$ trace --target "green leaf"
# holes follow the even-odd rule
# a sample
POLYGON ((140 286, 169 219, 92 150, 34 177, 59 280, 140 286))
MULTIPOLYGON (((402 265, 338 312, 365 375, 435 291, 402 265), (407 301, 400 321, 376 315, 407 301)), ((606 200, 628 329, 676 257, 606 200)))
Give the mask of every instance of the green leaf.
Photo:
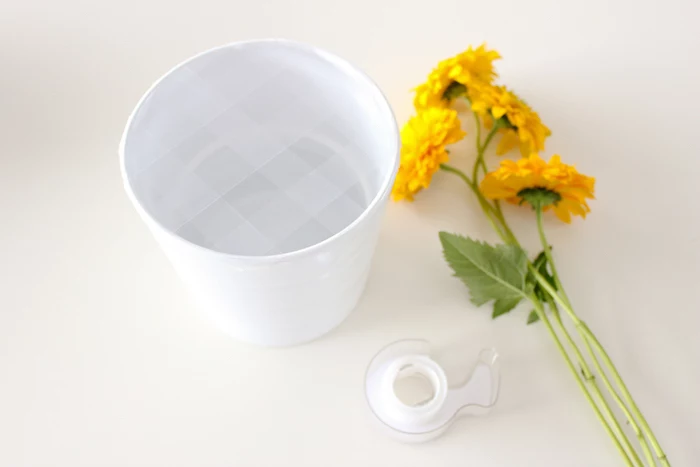
POLYGON ((445 258, 457 277, 463 281, 470 290, 471 300, 475 305, 479 306, 491 300, 514 300, 523 296, 526 285, 527 255, 519 246, 502 244, 494 246, 465 237, 445 232, 439 232, 445 258))
POLYGON ((494 319, 498 317, 509 312, 519 304, 522 299, 523 298, 519 296, 512 299, 500 299, 495 301, 493 305, 493 309, 492 318, 494 319))
POLYGON ((534 268, 538 270, 539 270, 541 266, 547 262, 546 254, 545 254, 544 250, 540 252, 532 263, 534 268))
MULTIPOLYGON (((548 268, 549 264, 543 250, 542 252, 540 252, 532 263, 533 266, 537 271, 550 285, 554 290, 558 289, 555 281, 548 268)), ((526 278, 527 283, 531 288, 538 300, 544 303, 548 300, 549 295, 543 287, 537 281, 533 274, 532 275, 529 271, 526 278)))
POLYGON ((529 314, 527 320, 527 324, 529 325, 536 322, 540 319, 538 315, 535 310, 531 310, 529 314))

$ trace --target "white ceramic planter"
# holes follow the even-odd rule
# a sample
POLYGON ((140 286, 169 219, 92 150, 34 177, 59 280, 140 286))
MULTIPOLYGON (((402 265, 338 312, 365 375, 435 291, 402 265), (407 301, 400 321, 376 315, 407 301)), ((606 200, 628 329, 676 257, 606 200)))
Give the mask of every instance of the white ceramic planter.
POLYGON ((337 57, 309 46, 282 40, 267 40, 233 44, 205 52, 179 65, 154 84, 137 105, 126 126, 120 149, 122 170, 127 193, 203 312, 207 312, 220 327, 239 339, 265 345, 290 345, 312 340, 337 326, 354 308, 364 288, 378 234, 379 225, 398 166, 399 138, 395 120, 386 99, 367 76, 337 57))

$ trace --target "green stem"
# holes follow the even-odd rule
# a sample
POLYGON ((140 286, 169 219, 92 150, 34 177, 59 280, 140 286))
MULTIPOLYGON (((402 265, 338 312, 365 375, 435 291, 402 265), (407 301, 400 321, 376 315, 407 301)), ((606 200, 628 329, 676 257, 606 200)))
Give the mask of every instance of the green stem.
POLYGON ((498 200, 494 200, 494 204, 497 218, 499 219, 506 233, 510 239, 513 244, 520 246, 520 245, 512 230, 510 228, 501 209, 500 203, 498 200))
POLYGON ((578 384, 581 390, 592 407, 596 415, 606 431, 611 438, 618 449, 627 466, 635 467, 621 444, 595 402, 592 397, 580 375, 547 317, 544 309, 535 296, 528 297, 533 304, 540 319, 545 324, 557 347, 567 364, 578 384))
POLYGON ((466 183, 476 196, 484 212, 493 228, 501 238, 505 241, 506 235, 498 223, 498 219, 495 215, 494 209, 482 195, 478 188, 466 174, 460 170, 452 166, 445 164, 441 164, 440 168, 445 171, 456 175, 466 183))
POLYGON ((665 454, 647 422, 631 395, 615 366, 607 353, 590 329, 575 313, 563 289, 544 231, 541 209, 537 209, 537 221, 540 238, 544 251, 552 271, 553 277, 560 293, 553 289, 549 283, 539 273, 535 274, 536 279, 554 300, 558 302, 571 318, 582 337, 588 352, 591 356, 595 366, 609 392, 624 413, 641 444, 648 462, 654 465, 645 437, 641 434, 637 419, 641 426, 641 430, 649 439, 657 457, 663 466, 671 467, 665 454), (601 356, 622 394, 623 401, 613 387, 591 346, 591 343, 601 356))
POLYGON ((481 152, 483 153, 491 141, 495 136, 500 128, 498 124, 496 123, 495 123, 490 133, 488 134, 486 139, 484 143, 481 148, 481 152))
POLYGON ((550 266, 555 283, 562 297, 568 306, 571 307, 567 294, 565 292, 554 263, 553 257, 551 253, 551 249, 545 235, 543 220, 543 213, 542 208, 535 208, 540 240, 546 257, 550 266))
POLYGON ((656 465, 648 443, 637 422, 627 406, 613 386, 601 365, 599 360, 595 354, 588 339, 584 337, 583 341, 588 353, 591 357, 597 372, 602 378, 604 384, 608 392, 612 397, 615 402, 621 409, 629 423, 643 451, 646 460, 651 467, 656 465))
MULTIPOLYGON (((488 145, 495 135, 498 130, 498 126, 496 124, 487 136, 485 141, 483 145, 479 145, 478 140, 477 141, 477 158, 473 168, 472 178, 476 184, 478 180, 478 170, 480 166, 483 167, 484 173, 488 171, 484 159, 484 152, 488 145)), ((480 123, 477 119, 477 125, 480 129, 480 123)))
POLYGON ((603 347, 592 332, 585 323, 580 321, 580 327, 584 334, 585 338, 589 340, 601 355, 605 364, 612 375, 616 383, 620 389, 625 400, 629 405, 631 410, 639 421, 645 434, 651 443, 657 457, 664 467, 670 467, 670 463, 648 423, 635 402, 612 361, 603 347))
POLYGON ((463 172, 455 167, 442 163, 439 168, 445 171, 456 175, 460 178, 473 190, 473 184, 471 179, 463 172))
MULTIPOLYGON (((590 385, 600 404, 603 408, 608 419, 612 421, 617 437, 622 440, 628 453, 637 465, 644 466, 631 442, 624 432, 603 395, 600 388, 597 383, 596 378, 591 371, 589 366, 582 353, 563 323, 556 305, 553 301, 551 297, 547 296, 547 301, 550 309, 555 317, 560 330, 565 337, 569 345, 573 350, 581 368, 585 381, 590 385)), ((650 465, 655 465, 652 458, 650 465)))
MULTIPOLYGON (((642 448, 646 460, 651 466, 656 465, 646 439, 642 433, 635 419, 629 409, 613 386, 602 367, 599 360, 594 352, 588 339, 584 337, 583 342, 586 349, 592 360, 598 374, 600 375, 607 390, 615 402, 624 413, 642 448)), ((550 266, 554 280, 558 290, 566 304, 571 308, 570 300, 565 292, 556 268, 552 253, 544 231, 542 210, 537 208, 536 212, 538 229, 541 243, 546 257, 550 266)), ((556 307, 551 298, 549 296, 550 307, 556 307)))
POLYGON ((488 169, 484 159, 484 151, 495 134, 496 127, 490 132, 484 145, 481 144, 481 122, 477 113, 473 112, 476 128, 476 142, 477 158, 474 165, 471 179, 461 171, 453 167, 442 163, 441 168, 458 176, 467 184, 477 197, 482 208, 488 218, 492 226, 504 242, 518 245, 518 241, 506 221, 503 215, 498 201, 494 201, 494 206, 483 196, 478 187, 478 167, 482 167, 484 174, 488 173, 488 169))
MULTIPOLYGON (((645 433, 650 440, 657 456, 664 467, 670 467, 669 462, 645 419, 629 393, 616 368, 602 346, 584 322, 574 313, 557 273, 549 247, 545 239, 541 213, 538 219, 538 227, 541 232, 540 238, 553 274, 559 293, 534 268, 530 262, 527 267, 539 283, 567 313, 573 321, 578 331, 584 335, 584 343, 595 364, 597 371, 601 374, 606 387, 625 414, 636 433, 648 462, 654 466, 645 438, 638 433, 638 427, 626 406, 622 402, 612 386, 590 346, 590 340, 604 359, 605 363, 634 413, 639 419, 645 433)), ((473 181, 460 171, 455 172, 468 184, 477 197, 487 217, 498 234, 505 243, 520 244, 506 221, 498 201, 494 202, 495 208, 484 198, 476 184, 479 164, 488 172, 482 155, 497 132, 495 125, 483 145, 480 144, 481 130, 478 115, 474 114, 477 125, 477 158, 473 172, 473 181)), ((559 349, 597 415, 620 451, 628 465, 632 465, 629 458, 586 389, 569 357, 536 298, 532 297, 529 299, 534 303, 540 318, 547 326, 559 349)))
MULTIPOLYGON (((488 171, 486 164, 483 157, 483 153, 485 148, 482 148, 481 141, 481 122, 479 116, 476 112, 473 112, 474 117, 475 121, 477 136, 476 140, 477 160, 477 164, 480 163, 485 175, 488 171)), ((476 182, 476 177, 474 179, 476 182)))
POLYGON ((481 124, 480 119, 477 113, 473 112, 474 117, 476 126, 476 145, 477 153, 481 152, 481 124))
MULTIPOLYGON (((488 135, 486 140, 482 146, 481 141, 481 122, 478 113, 473 112, 476 126, 476 142, 477 158, 473 170, 473 185, 478 189, 477 183, 478 179, 478 166, 482 167, 484 174, 488 173, 488 168, 484 159, 484 152, 495 135, 498 128, 494 127, 488 135)), ((493 206, 489 205, 493 213, 500 223, 501 227, 505 234, 505 239, 502 235, 503 240, 507 243, 519 244, 514 234, 510 228, 502 212, 499 201, 495 199, 493 206)), ((483 198, 483 196, 480 192, 476 195, 483 198)))

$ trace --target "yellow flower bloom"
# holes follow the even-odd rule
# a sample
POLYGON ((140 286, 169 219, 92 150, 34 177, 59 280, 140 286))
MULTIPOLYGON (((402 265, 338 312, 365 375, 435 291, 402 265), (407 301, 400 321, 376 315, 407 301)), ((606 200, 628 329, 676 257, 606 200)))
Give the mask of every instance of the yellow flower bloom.
POLYGON ((401 134, 402 145, 401 150, 401 162, 392 192, 392 198, 396 201, 405 199, 411 201, 416 193, 429 186, 433 175, 439 168, 440 164, 447 162, 449 156, 444 146, 457 142, 465 136, 456 112, 450 109, 436 108, 428 108, 410 119, 402 129, 401 134))
POLYGON ((585 218, 590 209, 585 199, 593 199, 595 178, 578 173, 574 166, 562 163, 559 156, 555 154, 547 163, 536 154, 533 154, 517 161, 506 160, 502 161, 499 168, 485 176, 480 185, 480 189, 486 198, 490 199, 503 200, 516 204, 523 203, 523 191, 529 189, 544 189, 557 195, 558 200, 553 205, 545 206, 544 210, 552 208, 559 219, 570 224, 572 214, 585 218))
POLYGON ((498 130, 502 135, 496 151, 498 155, 503 155, 516 147, 520 148, 521 154, 525 157, 531 153, 544 150, 544 140, 552 134, 549 128, 542 123, 538 114, 531 109, 523 100, 503 86, 490 86, 479 89, 472 98, 472 109, 483 117, 487 123, 505 117, 510 126, 498 130))
POLYGON ((430 107, 448 107, 449 99, 444 98, 445 91, 456 82, 466 87, 468 92, 480 86, 489 85, 496 76, 493 66, 493 61, 501 58, 497 51, 487 50, 484 43, 476 49, 470 47, 465 51, 455 56, 442 61, 438 65, 430 74, 426 82, 415 89, 414 106, 418 111, 430 107))

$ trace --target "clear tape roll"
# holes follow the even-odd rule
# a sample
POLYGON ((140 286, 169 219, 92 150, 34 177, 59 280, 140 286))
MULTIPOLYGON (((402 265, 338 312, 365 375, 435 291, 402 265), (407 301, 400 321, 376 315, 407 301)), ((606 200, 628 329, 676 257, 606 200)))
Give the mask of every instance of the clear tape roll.
POLYGON ((366 397, 373 414, 398 439, 408 442, 423 442, 441 435, 457 417, 466 414, 480 414, 489 410, 497 401, 499 386, 498 355, 494 349, 483 349, 474 361, 468 361, 462 365, 463 371, 451 381, 441 363, 445 356, 444 352, 436 352, 428 341, 412 339, 395 342, 382 349, 372 360, 367 370, 365 382, 366 397))

